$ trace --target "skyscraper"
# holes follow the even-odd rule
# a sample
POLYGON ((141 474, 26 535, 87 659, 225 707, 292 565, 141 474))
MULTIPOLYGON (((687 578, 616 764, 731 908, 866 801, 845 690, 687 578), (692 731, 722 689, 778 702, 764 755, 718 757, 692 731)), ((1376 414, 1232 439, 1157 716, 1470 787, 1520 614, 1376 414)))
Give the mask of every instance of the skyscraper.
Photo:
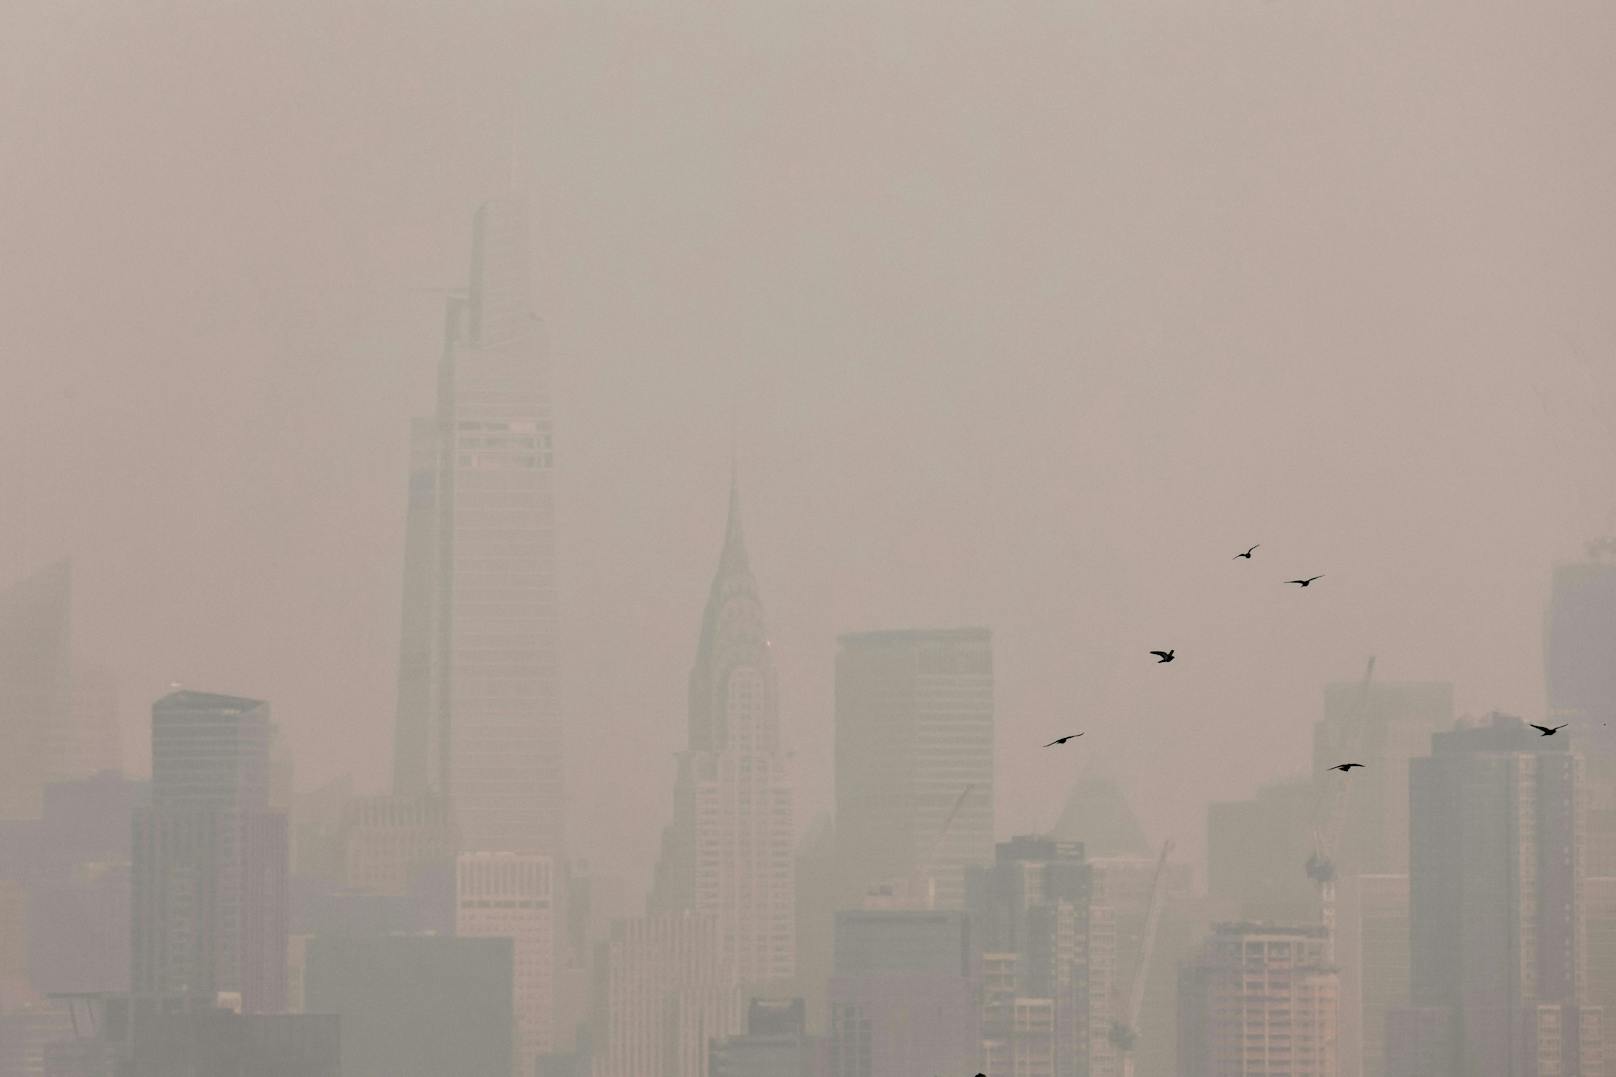
POLYGON ((1004 1043, 1012 1062, 1006 1072, 1025 1072, 1032 1055, 1025 1032, 1035 1029, 1036 1053, 1057 1077, 1083 1077, 1089 1072, 1091 1004, 1089 933, 1092 878, 1081 844, 1040 837, 1023 836, 998 844, 992 867, 974 867, 967 872, 967 904, 983 969, 994 971, 997 984, 1008 969, 1011 978, 984 1009, 984 1040, 1004 1043), (1049 1020, 1029 1023, 1022 1018, 1034 1002, 1049 1020))
POLYGON ((614 922, 609 939, 598 946, 592 1077, 709 1077, 710 1043, 739 1033, 742 1024, 734 974, 723 951, 717 919, 713 913, 657 913, 614 922))
POLYGON ((465 850, 535 852, 564 856, 562 733, 558 692, 553 465, 549 370, 538 319, 530 312, 526 216, 520 201, 495 199, 480 207, 475 217, 470 289, 449 301, 436 416, 430 434, 420 422, 413 429, 395 773, 399 793, 432 791, 450 798, 465 850))
POLYGON ((993 674, 990 632, 984 628, 866 632, 840 636, 836 665, 836 719, 835 728, 836 828, 843 875, 858 892, 892 880, 933 879, 938 908, 963 908, 965 868, 993 860, 994 763, 993 674))
POLYGON ((1553 568, 1550 597, 1545 616, 1544 649, 1548 713, 1551 724, 1570 723, 1582 751, 1616 758, 1616 727, 1605 724, 1616 718, 1616 538, 1588 544, 1586 561, 1559 564, 1553 568))
POLYGON ((1181 967, 1179 993, 1179 1074, 1183 1077, 1251 1077, 1282 1074, 1286 1077, 1334 1077, 1337 1073, 1337 971, 1327 963, 1324 927, 1241 923, 1216 924, 1200 955, 1181 967))
POLYGON ((742 535, 738 489, 732 473, 724 541, 702 619, 696 657, 689 677, 689 748, 678 757, 672 824, 666 829, 652 897, 652 911, 714 913, 726 960, 741 984, 750 987, 783 983, 793 975, 795 946, 794 833, 791 792, 781 743, 775 671, 756 585, 742 535))
POLYGON ((1417 1059, 1422 1077, 1539 1077, 1596 1073, 1602 1048, 1598 1008, 1585 1006, 1587 976, 1583 902, 1581 764, 1570 737, 1542 738, 1515 717, 1495 715, 1485 727, 1461 727, 1433 736, 1431 755, 1412 761, 1410 772, 1411 825, 1410 904, 1412 955, 1410 1013, 1389 1024, 1388 1073, 1409 1074, 1417 1059))
POLYGON ((174 995, 210 1001, 220 993, 239 993, 246 1012, 274 1012, 284 1007, 288 924, 288 840, 286 815, 268 810, 270 751, 274 735, 268 704, 253 699, 177 690, 153 704, 151 806, 136 813, 133 856, 132 989, 138 995, 174 995))
POLYGON ((556 876, 551 859, 541 854, 473 853, 460 855, 457 867, 456 935, 465 938, 479 937, 508 938, 513 941, 513 992, 518 1073, 531 1074, 540 1056, 550 1051, 554 1042, 554 1015, 557 963, 556 876))
POLYGON ((0 819, 36 819, 41 815, 43 787, 55 769, 50 758, 50 740, 69 718, 71 693, 69 642, 70 564, 62 560, 0 591, 0 746, 0 819))

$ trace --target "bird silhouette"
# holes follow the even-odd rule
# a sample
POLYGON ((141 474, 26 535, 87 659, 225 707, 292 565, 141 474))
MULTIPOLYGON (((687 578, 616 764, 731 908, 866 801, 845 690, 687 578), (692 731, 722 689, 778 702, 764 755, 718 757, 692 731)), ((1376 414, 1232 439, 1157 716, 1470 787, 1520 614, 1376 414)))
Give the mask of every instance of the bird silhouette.
POLYGON ((1297 579, 1284 582, 1297 584, 1304 588, 1308 587, 1311 583, 1320 578, 1322 578, 1322 574, 1305 579, 1297 579))
POLYGON ((1255 544, 1243 553, 1235 555, 1233 559, 1241 559, 1239 558, 1251 559, 1253 551, 1261 545, 1259 544, 1255 544))
POLYGON ((1352 762, 1337 765, 1328 769, 1333 770, 1338 770, 1344 773, 1350 773, 1351 768, 1365 768, 1364 764, 1352 762))
POLYGON ((1074 738, 1084 735, 1082 732, 1075 734, 1067 735, 1050 742, 1044 746, 1045 748, 1057 745, 1062 745, 1074 738))
POLYGON ((1560 729, 1566 728, 1565 724, 1553 727, 1531 724, 1531 728, 1539 730, 1541 736, 1552 736, 1560 729))
POLYGON ((1158 656, 1158 664, 1168 663, 1174 661, 1175 654, 1173 648, 1166 651, 1154 650, 1149 653, 1158 656))

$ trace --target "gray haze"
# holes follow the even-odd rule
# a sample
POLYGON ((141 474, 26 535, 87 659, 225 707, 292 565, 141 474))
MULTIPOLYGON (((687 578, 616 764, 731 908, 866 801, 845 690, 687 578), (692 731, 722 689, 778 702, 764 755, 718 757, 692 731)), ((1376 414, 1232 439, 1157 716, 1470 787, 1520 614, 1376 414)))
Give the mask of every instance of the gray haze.
POLYGON ((72 553, 79 643, 118 671, 129 764, 143 771, 150 704, 171 682, 272 700, 306 789, 345 773, 379 791, 390 769, 410 417, 431 411, 445 288, 464 285, 474 206, 514 185, 530 199, 536 294, 553 345, 572 850, 643 885, 667 814, 701 607, 722 538, 733 413, 748 545, 769 621, 804 828, 831 803, 832 653, 843 630, 984 624, 994 629, 1000 835, 1049 828, 1081 759, 1119 779, 1150 834, 1200 854, 1206 803, 1304 768, 1325 681, 1354 679, 1371 652, 1386 679, 1453 681, 1457 711, 1542 714, 1541 632, 1550 565, 1616 525, 1611 473, 1616 346, 1616 127, 1616 8, 1581 4, 1029 3, 126 5, 16 0, 0 37, 0 324, 0 581, 72 553), (1080 728, 1080 752, 1036 747, 1080 728), (1305 594, 1279 581, 1325 572, 1305 594))

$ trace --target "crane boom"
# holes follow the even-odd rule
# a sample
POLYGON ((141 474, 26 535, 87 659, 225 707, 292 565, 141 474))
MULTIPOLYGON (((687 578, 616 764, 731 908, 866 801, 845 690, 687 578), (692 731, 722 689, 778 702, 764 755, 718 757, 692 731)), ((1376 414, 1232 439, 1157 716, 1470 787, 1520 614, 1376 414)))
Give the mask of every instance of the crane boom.
POLYGON ((1153 872, 1140 948, 1133 975, 1130 994, 1123 1012, 1113 1026, 1110 1039, 1113 1045, 1118 1048, 1122 1056, 1122 1077, 1133 1077, 1133 1049, 1137 1042, 1138 1029, 1156 936, 1164 901, 1165 864, 1173 846, 1171 840, 1164 842, 1153 872))
MULTIPOLYGON (((1336 872, 1333 859, 1345 818, 1344 810, 1348 788, 1348 781, 1332 781, 1326 786, 1323 811, 1315 821, 1314 833, 1315 851, 1307 863, 1308 876, 1319 883, 1321 922, 1326 931, 1325 942, 1328 960, 1334 959, 1335 921, 1335 882, 1336 872)), ((1341 747, 1351 756, 1355 757, 1359 749, 1375 666, 1375 656, 1368 659, 1356 702, 1343 723, 1341 747)))

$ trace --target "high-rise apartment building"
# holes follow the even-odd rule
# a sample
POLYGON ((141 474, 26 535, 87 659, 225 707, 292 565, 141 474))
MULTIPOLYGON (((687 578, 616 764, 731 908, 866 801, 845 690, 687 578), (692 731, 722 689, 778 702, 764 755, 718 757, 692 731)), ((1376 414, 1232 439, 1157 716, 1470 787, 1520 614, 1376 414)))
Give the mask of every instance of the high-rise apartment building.
POLYGON ((1182 1077, 1257 1077, 1264 1074, 1292 1077, 1336 1077, 1338 974, 1327 961, 1325 932, 1323 927, 1244 923, 1216 924, 1200 955, 1181 966, 1179 993, 1179 1072, 1182 1077))
POLYGON ((967 870, 967 906, 984 975, 991 968, 996 988, 983 1012, 985 1053, 996 1057, 1007 1048, 1011 1074, 1051 1065, 1055 1077, 1086 1077, 1089 1071, 1090 1031, 1095 1002, 1104 1009, 1109 1000, 1107 992, 1093 990, 1089 952, 1091 876, 1081 844, 1025 835, 997 845, 994 865, 967 870), (1007 966, 1012 973, 1008 984, 1003 981, 1007 966))
POLYGON ((1410 771, 1411 828, 1410 907, 1412 955, 1410 1009, 1388 1025, 1388 1073, 1441 1077, 1539 1077, 1598 1073, 1603 1049, 1599 1009, 1587 1005, 1588 972, 1583 903, 1581 757, 1572 751, 1575 736, 1541 737, 1518 718, 1494 714, 1488 724, 1436 734, 1430 755, 1413 761, 1410 771))
POLYGON ((173 995, 209 1000, 222 993, 239 994, 246 1012, 275 1012, 284 1007, 288 924, 288 836, 286 815, 269 810, 270 750, 274 734, 267 703, 255 700, 183 690, 164 697, 153 704, 151 805, 136 812, 133 857, 132 989, 138 995, 173 995))
POLYGON ((402 644, 395 755, 397 793, 433 792, 449 797, 465 849, 564 854, 562 733, 558 689, 552 423, 548 362, 538 320, 530 311, 526 217, 520 201, 495 199, 476 213, 470 289, 449 301, 436 416, 429 435, 421 423, 413 428, 402 644))
POLYGON ((493 853, 468 853, 460 855, 457 867, 456 936, 508 938, 513 942, 513 989, 517 1072, 531 1075, 539 1057, 549 1052, 554 1044, 554 1017, 557 965, 557 882, 552 860, 541 854, 493 853))
POLYGON ((717 916, 712 913, 657 913, 613 923, 609 939, 597 947, 592 1077, 709 1077, 710 1042, 735 1035, 741 1030, 740 1001, 735 978, 724 954, 717 916))
POLYGON ((1616 1019, 1610 1015, 1616 1014, 1616 875, 1585 878, 1584 891, 1588 979, 1586 998, 1589 1003, 1600 1008, 1604 1035, 1604 1077, 1616 1077, 1616 1019))
POLYGON ((991 637, 986 628, 865 632, 840 636, 836 664, 835 731, 836 823, 841 872, 856 896, 870 887, 897 880, 932 879, 938 908, 963 908, 966 867, 992 863, 994 804, 994 715, 991 637))
POLYGON ((700 638, 689 682, 689 748, 679 756, 672 823, 666 830, 652 898, 652 911, 712 913, 716 918, 725 960, 744 986, 782 985, 793 976, 796 939, 792 797, 780 735, 776 677, 757 589, 742 535, 737 487, 732 477, 725 539, 702 619, 700 638))
POLYGON ((70 708, 70 565, 62 560, 0 591, 0 746, 0 820, 37 819, 41 815, 43 787, 54 769, 49 755, 52 733, 68 721, 70 708))

